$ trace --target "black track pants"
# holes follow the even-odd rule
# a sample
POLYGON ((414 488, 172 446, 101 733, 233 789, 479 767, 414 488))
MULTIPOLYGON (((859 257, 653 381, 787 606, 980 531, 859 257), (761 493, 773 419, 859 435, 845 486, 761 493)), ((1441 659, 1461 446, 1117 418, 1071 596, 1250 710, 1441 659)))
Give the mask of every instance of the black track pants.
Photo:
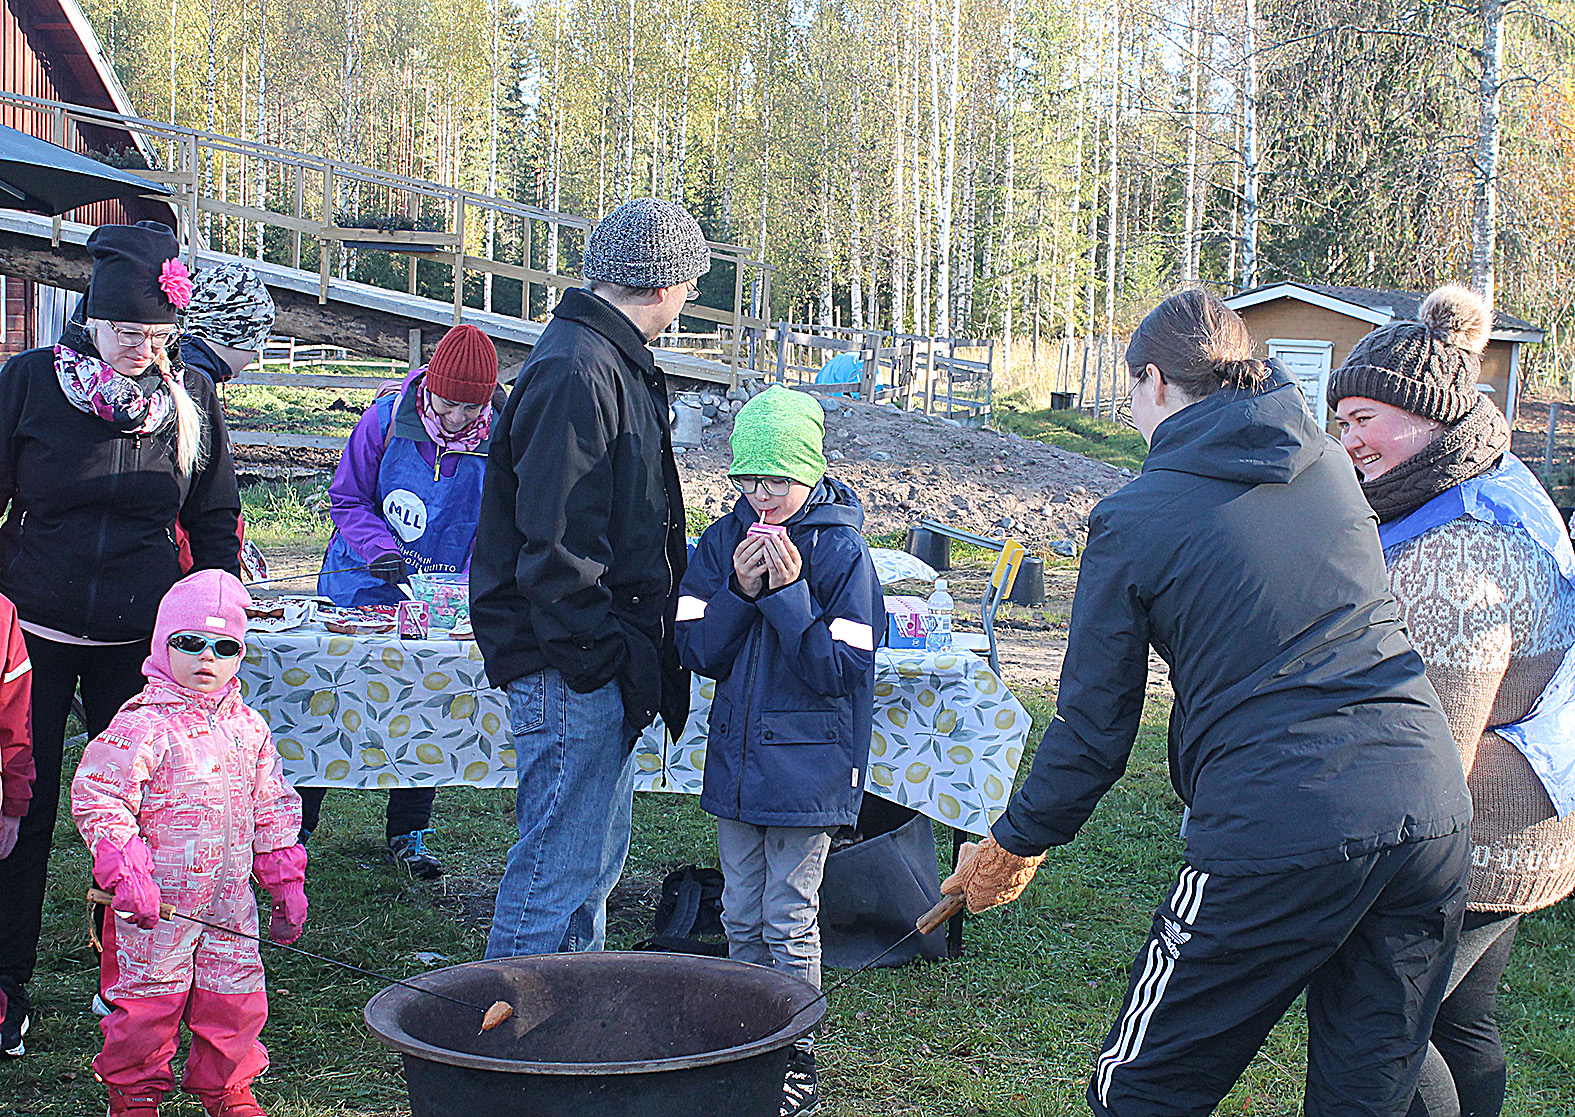
MULTIPOLYGON (((433 786, 389 789, 385 828, 388 839, 429 828, 436 790, 433 786)), ((330 788, 319 786, 297 787, 303 803, 303 831, 314 831, 319 823, 322 803, 330 788)))
POLYGON ((1094 1068, 1087 1096, 1094 1113, 1119 1117, 1202 1117, 1214 1111, 1296 996, 1306 989, 1309 1040, 1305 1117, 1402 1117, 1411 1101, 1430 1031, 1445 991, 1464 910, 1470 843, 1463 833, 1396 846, 1355 860, 1282 874, 1225 877, 1184 866, 1132 968, 1126 999, 1094 1068))

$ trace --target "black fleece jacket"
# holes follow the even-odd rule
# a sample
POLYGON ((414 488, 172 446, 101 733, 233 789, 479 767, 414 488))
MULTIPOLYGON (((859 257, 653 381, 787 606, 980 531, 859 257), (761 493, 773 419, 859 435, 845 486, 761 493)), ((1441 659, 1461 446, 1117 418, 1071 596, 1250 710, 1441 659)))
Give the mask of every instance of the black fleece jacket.
POLYGON ((673 643, 677 591, 686 567, 685 512, 671 445, 665 379, 644 339, 624 314, 586 290, 566 290, 495 423, 489 448, 477 539, 471 570, 472 621, 491 683, 500 688, 529 673, 555 667, 576 692, 587 693, 617 679, 620 685, 630 738, 660 715, 679 732, 688 714, 689 684, 673 643))
POLYGON ((172 530, 177 518, 188 534, 195 569, 224 569, 239 576, 239 544, 236 532, 240 503, 226 427, 212 383, 204 375, 187 369, 182 379, 204 422, 205 455, 190 478, 176 474, 174 423, 154 435, 120 435, 107 423, 72 406, 59 385, 52 346, 19 353, 0 368, 0 503, 10 502, 0 533, 0 590, 16 604, 20 619, 87 639, 112 642, 145 638, 152 632, 159 600, 181 574, 172 530))
POLYGON ((1388 582, 1371 509, 1363 498, 1347 457, 1308 416, 1297 387, 1279 372, 1261 392, 1222 390, 1161 422, 1141 475, 1095 508, 1079 576, 1055 715, 1039 747, 1030 775, 992 830, 999 845, 1025 856, 1069 841, 1125 767, 1142 712, 1150 645, 1169 664, 1175 699, 1170 727, 1170 769, 1176 793, 1192 809, 1185 836, 1187 863, 1224 876, 1279 872, 1337 862, 1397 844, 1451 833, 1469 824, 1471 807, 1452 736, 1419 657, 1407 640, 1388 582))

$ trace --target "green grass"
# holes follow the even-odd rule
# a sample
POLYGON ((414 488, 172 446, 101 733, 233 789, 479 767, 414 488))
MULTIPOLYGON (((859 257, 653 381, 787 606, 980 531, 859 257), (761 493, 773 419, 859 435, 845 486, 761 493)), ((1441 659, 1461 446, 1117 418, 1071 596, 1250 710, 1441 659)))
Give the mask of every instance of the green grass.
POLYGON ((295 481, 253 483, 241 489, 242 512, 246 523, 247 536, 266 550, 271 546, 314 547, 321 550, 334 530, 329 517, 326 484, 295 481))
MULTIPOLYGON (((1128 773, 1103 800, 1075 843, 1053 852, 1021 901, 968 921, 965 956, 958 961, 865 973, 832 993, 820 1056, 826 1117, 1059 1117, 1087 1113, 1082 1094, 1092 1060, 1124 993, 1127 967, 1177 866, 1179 809, 1165 769, 1165 703, 1152 702, 1128 773)), ((454 872, 434 885, 418 885, 380 866, 382 796, 341 791, 329 797, 313 846, 308 888, 313 905, 302 947, 400 977, 423 971, 416 952, 437 952, 456 964, 482 955, 491 894, 513 835, 511 793, 455 788, 439 793, 436 818, 440 850, 454 872)), ((279 951, 267 951, 273 1015, 264 1034, 274 1065, 257 1090, 272 1117, 386 1117, 407 1112, 396 1056, 369 1039, 359 1012, 380 983, 279 951)), ((31 1117, 81 1117, 103 1105, 88 1064, 101 1042, 88 1002, 95 978, 81 903, 90 861, 67 820, 59 826, 28 1058, 0 1065, 0 1094, 6 1112, 31 1117)), ((1575 914, 1567 904, 1525 918, 1505 982, 1500 1016, 1510 1057, 1510 1095, 1504 1112, 1515 1117, 1563 1117, 1575 1111, 1575 1040, 1570 1033, 1575 914)), ((634 839, 625 882, 649 889, 666 871, 687 862, 715 864, 714 824, 688 796, 637 796, 634 839)), ((1299 1114, 1305 1033, 1299 1006, 1281 1023, 1219 1114, 1291 1115, 1299 1114)), ((634 908, 615 921, 611 945, 626 946, 643 933, 649 911, 634 908)), ((1036 736, 1052 710, 1049 691, 1027 688, 1020 694, 1035 716, 1036 736)), ((166 1114, 200 1117, 194 1102, 173 1097, 166 1114)))
POLYGON ((223 404, 228 423, 233 427, 250 431, 282 431, 301 434, 348 437, 372 399, 372 390, 307 388, 231 384, 223 388, 223 404))
POLYGON ((994 412, 993 425, 998 429, 1041 441, 1118 466, 1138 472, 1147 453, 1147 445, 1136 431, 1117 423, 1090 417, 1077 410, 1021 410, 1004 403, 994 412))

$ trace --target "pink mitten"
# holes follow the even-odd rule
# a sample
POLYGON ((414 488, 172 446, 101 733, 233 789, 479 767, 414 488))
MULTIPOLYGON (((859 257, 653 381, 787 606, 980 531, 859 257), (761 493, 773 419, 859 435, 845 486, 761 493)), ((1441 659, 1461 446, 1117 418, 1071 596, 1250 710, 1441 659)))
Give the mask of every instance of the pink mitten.
POLYGON ((307 915, 308 903, 304 890, 304 876, 308 858, 305 846, 298 845, 254 855, 254 874, 273 899, 269 934, 275 942, 287 945, 299 940, 307 915))
POLYGON ((108 838, 99 841, 94 848, 93 876, 101 887, 113 890, 114 898, 112 908, 115 912, 145 930, 154 928, 160 917, 161 892, 153 876, 153 861, 150 848, 141 837, 133 837, 122 847, 118 847, 108 838))

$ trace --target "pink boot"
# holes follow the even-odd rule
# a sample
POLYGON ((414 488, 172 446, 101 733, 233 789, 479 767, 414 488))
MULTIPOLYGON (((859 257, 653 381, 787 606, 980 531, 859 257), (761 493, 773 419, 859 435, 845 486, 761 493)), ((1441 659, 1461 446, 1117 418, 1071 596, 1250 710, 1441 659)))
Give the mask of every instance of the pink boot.
POLYGON ((231 1090, 219 1096, 205 1095, 201 1098, 207 1117, 266 1117, 265 1111, 258 1105, 251 1092, 249 1085, 244 1085, 231 1090))
POLYGON ((163 1096, 162 1092, 144 1089, 138 1090, 129 1090, 111 1086, 109 1092, 108 1117, 158 1117, 160 1104, 163 1096))

